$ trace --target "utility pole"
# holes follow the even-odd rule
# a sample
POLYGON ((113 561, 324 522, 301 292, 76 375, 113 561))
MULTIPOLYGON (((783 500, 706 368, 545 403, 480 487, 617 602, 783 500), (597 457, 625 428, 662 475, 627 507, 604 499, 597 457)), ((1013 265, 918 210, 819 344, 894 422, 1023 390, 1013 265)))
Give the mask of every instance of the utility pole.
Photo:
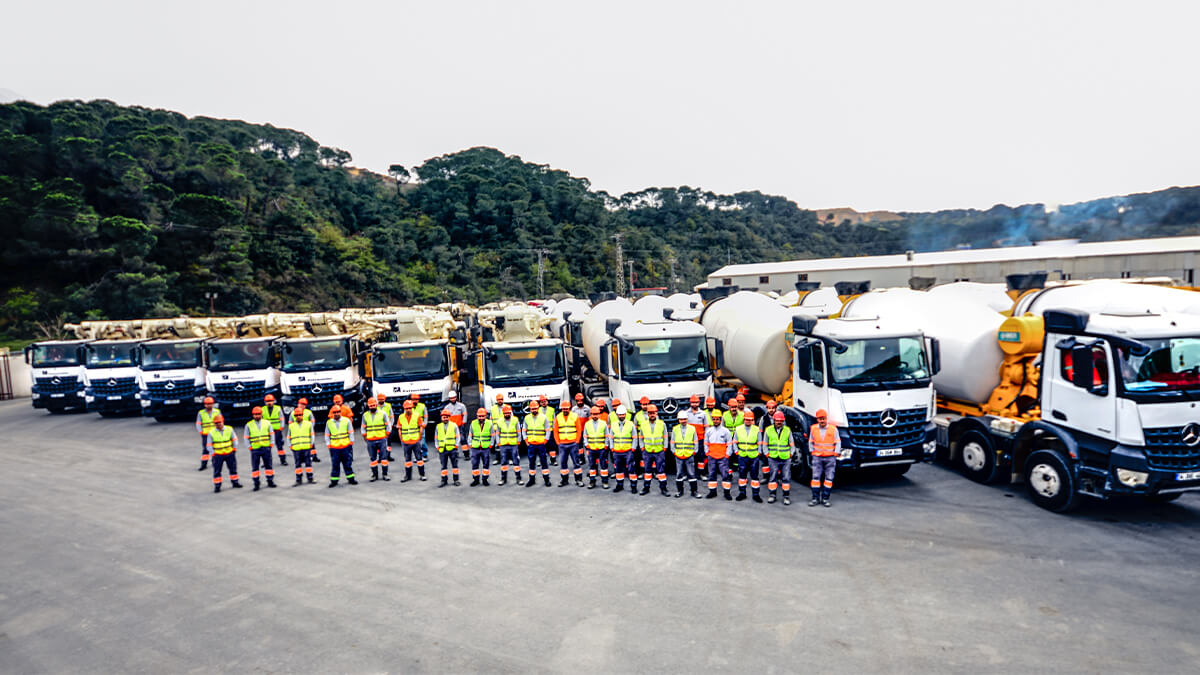
POLYGON ((537 276, 538 298, 545 298, 544 281, 544 254, 550 252, 546 249, 538 249, 537 252, 538 257, 537 268, 537 276))
POLYGON ((672 253, 669 258, 670 271, 669 290, 673 295, 676 291, 676 259, 672 253))
POLYGON ((618 296, 623 296, 625 291, 624 277, 623 274, 624 268, 623 245, 622 247, 623 234, 619 232, 612 237, 615 241, 615 268, 616 272, 615 285, 615 291, 618 296))
POLYGON ((632 297, 632 292, 635 286, 634 281, 633 260, 629 260, 627 263, 629 270, 629 288, 632 297))

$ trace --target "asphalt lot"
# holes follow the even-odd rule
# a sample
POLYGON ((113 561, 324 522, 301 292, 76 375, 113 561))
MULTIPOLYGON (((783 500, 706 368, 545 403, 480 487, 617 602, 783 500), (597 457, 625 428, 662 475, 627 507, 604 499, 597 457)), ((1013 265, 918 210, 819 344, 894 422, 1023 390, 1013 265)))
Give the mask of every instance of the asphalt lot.
MULTIPOLYGON (((807 508, 801 488, 792 506, 639 496, 571 487, 435 488, 436 481, 291 488, 290 466, 275 490, 211 490, 211 474, 196 472, 198 449, 191 425, 83 415, 50 416, 19 401, 0 403, 0 542, 0 672, 465 672, 470 671, 699 672, 1197 672, 1200 660, 1200 494, 1167 505, 1090 503, 1068 517, 1037 509, 1019 489, 978 486, 938 466, 922 465, 892 483, 856 482, 835 490, 833 509, 807 508)), ((239 456, 239 469, 249 485, 248 457, 239 456)), ((367 473, 360 441, 359 476, 367 473)))

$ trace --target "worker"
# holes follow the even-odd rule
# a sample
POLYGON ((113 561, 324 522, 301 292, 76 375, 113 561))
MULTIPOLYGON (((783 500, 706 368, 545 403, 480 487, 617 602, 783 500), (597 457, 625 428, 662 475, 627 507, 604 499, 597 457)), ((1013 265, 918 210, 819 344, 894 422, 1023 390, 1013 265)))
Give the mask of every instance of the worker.
POLYGON ((420 401, 420 394, 413 392, 410 396, 410 400, 413 404, 413 411, 420 419, 420 429, 419 446, 422 462, 428 461, 428 449, 426 439, 426 434, 429 423, 428 411, 426 405, 420 401))
POLYGON ((379 480, 390 481, 388 474, 389 464, 387 452, 387 439, 391 430, 390 421, 386 412, 380 409, 377 399, 367 397, 367 410, 363 413, 361 429, 367 448, 368 456, 372 477, 369 481, 374 482, 379 480))
MULTIPOLYGON (((545 447, 549 460, 550 466, 557 466, 557 445, 554 441, 552 433, 548 433, 545 447)), ((548 396, 542 393, 538 398, 539 407, 550 421, 552 430, 555 411, 550 407, 548 396)))
POLYGON ((490 412, 490 417, 494 423, 498 423, 503 417, 502 409, 504 405, 504 393, 497 393, 495 397, 495 402, 492 406, 490 412))
POLYGON ((600 477, 603 489, 609 489, 608 452, 612 439, 608 424, 601 416, 602 412, 600 406, 593 406, 589 411, 589 419, 584 425, 582 438, 587 451, 589 483, 588 489, 595 489, 597 481, 597 473, 600 477))
POLYGON ((425 461, 421 454, 419 445, 423 432, 420 418, 414 410, 414 403, 410 400, 405 400, 402 405, 402 412, 397 421, 397 425, 400 431, 400 440, 403 448, 404 458, 405 476, 401 482, 406 482, 412 480, 412 472, 414 461, 417 467, 421 481, 426 480, 425 471, 425 461))
MULTIPOLYGON (((344 397, 340 394, 334 394, 331 407, 327 417, 327 421, 333 417, 334 410, 341 410, 344 406, 344 397)), ((343 415, 348 419, 353 419, 348 415, 343 415)))
MULTIPOLYGON (((303 411, 303 421, 307 421, 315 427, 315 417, 311 410, 308 409, 308 402, 307 398, 301 398, 297 403, 297 410, 303 411)), ((309 462, 307 466, 311 467, 311 463, 318 463, 321 461, 314 443, 310 452, 309 462)), ((306 472, 311 474, 311 471, 306 472)))
MULTIPOLYGON (((607 424, 609 421, 609 410, 607 402, 603 397, 596 400, 594 407, 600 409, 599 418, 607 424)), ((595 416, 594 412, 592 416, 595 416)))
POLYGON ((812 474, 810 485, 813 494, 808 506, 815 506, 819 503, 827 508, 831 506, 830 499, 837 459, 841 452, 841 442, 835 426, 828 421, 828 412, 824 409, 819 409, 816 413, 816 423, 810 427, 809 440, 809 453, 811 458, 812 474))
POLYGON ((634 449, 637 439, 637 433, 636 426, 623 405, 618 405, 614 411, 616 419, 610 423, 611 439, 611 447, 616 485, 613 491, 615 493, 623 491, 626 474, 631 477, 631 491, 636 489, 636 466, 632 463, 634 449))
POLYGON ((689 407, 683 410, 685 422, 692 427, 697 444, 696 452, 691 455, 695 464, 694 468, 700 471, 704 469, 702 446, 701 442, 708 422, 708 418, 705 412, 700 406, 701 400, 699 395, 694 394, 689 397, 689 407))
POLYGON ((739 405, 739 402, 736 397, 730 397, 727 401, 727 409, 722 416, 725 427, 731 431, 737 427, 743 425, 742 415, 742 411, 739 405))
POLYGON ((449 474, 448 465, 452 467, 453 485, 460 486, 458 459, 458 455, 460 448, 460 441, 459 426, 452 421, 451 412, 444 407, 440 412, 441 422, 435 427, 435 446, 438 452, 441 470, 441 481, 438 488, 447 487, 449 474))
POLYGON ((223 415, 218 413, 212 418, 213 426, 205 437, 211 450, 213 474, 214 492, 219 492, 222 485, 222 466, 228 466, 231 481, 234 488, 241 488, 237 471, 236 454, 238 439, 232 428, 225 425, 223 415))
POLYGON ((215 407, 215 400, 211 397, 205 397, 203 400, 203 408, 198 412, 195 424, 197 432, 199 433, 202 444, 202 453, 201 464, 198 471, 203 471, 207 468, 209 459, 209 441, 208 436, 214 426, 214 421, 215 417, 220 416, 221 412, 219 408, 215 407))
MULTIPOLYGON (((466 406, 458 401, 458 392, 452 389, 448 395, 448 401, 443 409, 450 412, 450 420, 461 430, 466 421, 466 417, 468 413, 466 406)), ((469 459, 469 450, 463 449, 463 460, 469 459)))
POLYGON ((791 429, 785 425, 785 414, 781 411, 776 410, 771 417, 773 423, 763 431, 763 445, 766 450, 769 473, 767 486, 768 490, 768 503, 774 503, 776 499, 776 489, 781 486, 784 506, 790 505, 790 477, 794 445, 791 429))
POLYGON ((489 418, 487 410, 481 407, 477 411, 476 418, 468 427, 466 443, 470 450, 470 456, 472 471, 472 481, 469 485, 473 487, 481 484, 481 472, 483 486, 489 486, 491 455, 492 449, 497 447, 499 443, 499 433, 498 426, 489 418))
POLYGON ((289 446, 292 452, 295 466, 295 486, 300 486, 305 475, 309 484, 314 482, 312 463, 313 455, 312 451, 315 447, 314 424, 312 420, 305 417, 311 417, 311 412, 298 407, 293 411, 293 418, 288 427, 289 446))
POLYGON ((747 483, 751 485, 754 502, 762 503, 760 493, 761 453, 761 431, 755 423, 752 415, 746 413, 743 417, 743 425, 736 428, 734 435, 737 448, 738 484, 739 491, 736 501, 743 501, 747 498, 746 491, 747 483))
POLYGON ((386 414, 388 421, 389 435, 385 438, 386 450, 386 457, 388 462, 394 462, 391 450, 391 442, 392 432, 395 428, 395 413, 385 394, 381 393, 376 396, 377 407, 386 414))
POLYGON ((638 427, 639 446, 642 452, 644 486, 640 494, 645 495, 649 492, 652 479, 657 479, 662 496, 668 496, 665 457, 666 448, 668 441, 666 423, 659 418, 656 404, 646 404, 643 410, 646 414, 645 421, 638 427))
POLYGON ((331 459, 331 470, 329 488, 337 487, 341 472, 343 468, 348 484, 357 485, 352 466, 353 454, 354 431, 350 416, 350 410, 348 406, 342 405, 334 407, 331 411, 331 419, 327 422, 325 432, 325 440, 331 459))
POLYGON ((648 396, 642 396, 638 403, 638 409, 633 418, 636 425, 641 429, 643 424, 648 420, 648 413, 647 408, 651 402, 648 396))
POLYGON ((553 437, 561 459, 559 466, 560 472, 560 480, 559 487, 566 486, 569 481, 569 473, 568 464, 573 464, 573 472, 576 485, 582 487, 582 468, 579 457, 579 440, 580 436, 579 419, 572 410, 570 402, 564 399, 560 404, 560 412, 553 420, 553 437))
POLYGON ((530 401, 529 406, 529 411, 524 420, 521 430, 521 438, 525 443, 529 462, 530 474, 525 486, 530 488, 536 481, 536 465, 540 459, 544 482, 547 487, 551 485, 548 464, 547 444, 552 434, 552 421, 538 401, 530 401))
POLYGON ((677 493, 674 497, 679 498, 684 494, 684 482, 689 483, 691 496, 699 499, 695 457, 698 447, 698 435, 695 427, 689 421, 689 410, 680 410, 677 417, 677 424, 671 432, 670 446, 675 458, 676 468, 676 483, 677 493))
POLYGON ((708 427, 705 434, 705 453, 708 459, 708 487, 709 491, 705 498, 710 499, 717 497, 717 481, 720 480, 726 500, 732 500, 731 489, 732 485, 730 475, 728 451, 734 440, 732 434, 724 424, 724 416, 714 414, 712 426, 708 427))
POLYGON ((253 491, 259 491, 261 486, 260 481, 260 464, 263 468, 268 488, 275 488, 272 454, 274 440, 274 430, 270 421, 265 418, 265 413, 262 407, 253 407, 252 412, 252 418, 245 426, 244 433, 250 450, 253 486, 253 491))
MULTIPOLYGON (((287 466, 286 449, 283 443, 283 430, 284 416, 281 407, 275 404, 276 399, 273 394, 267 394, 264 398, 264 404, 262 408, 262 417, 270 424, 274 439, 274 443, 281 466, 287 466)), ((252 465, 254 460, 252 454, 252 465)))
POLYGON ((582 422, 586 420, 590 415, 590 411, 591 407, 586 404, 584 395, 581 393, 574 394, 574 404, 571 408, 571 411, 581 422, 580 430, 582 431, 582 422))
MULTIPOLYGON (((521 484, 521 468, 519 452, 519 445, 521 437, 521 425, 519 421, 513 414, 512 406, 502 403, 500 420, 496 423, 501 467, 501 478, 500 485, 505 485, 508 481, 508 470, 511 465, 514 470, 516 483, 521 484)), ((498 396, 498 400, 502 400, 502 396, 498 396)))

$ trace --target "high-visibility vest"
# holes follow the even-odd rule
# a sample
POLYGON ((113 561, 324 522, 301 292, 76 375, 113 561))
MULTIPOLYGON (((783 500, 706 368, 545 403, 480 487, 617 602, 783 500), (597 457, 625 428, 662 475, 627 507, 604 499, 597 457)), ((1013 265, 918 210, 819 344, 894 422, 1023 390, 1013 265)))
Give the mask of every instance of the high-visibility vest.
POLYGON ((715 408, 705 408, 704 411, 706 419, 706 426, 714 426, 714 415, 721 415, 721 412, 715 408))
POLYGON ((389 402, 385 401, 385 402, 378 404, 377 409, 385 413, 388 419, 393 419, 394 414, 393 412, 393 408, 389 402))
POLYGON ((289 423, 288 428, 290 444, 293 451, 302 451, 311 450, 313 446, 312 441, 312 435, 313 423, 308 420, 304 420, 298 423, 294 421, 289 423))
POLYGON ((764 432, 766 438, 767 452, 768 457, 775 459, 788 459, 790 456, 791 429, 784 424, 777 432, 775 425, 768 426, 764 432))
POLYGON ((602 450, 606 448, 607 442, 607 436, 609 429, 607 423, 602 420, 594 419, 586 423, 584 427, 584 436, 586 447, 590 450, 602 450))
POLYGON ((641 429, 645 423, 649 421, 648 415, 644 409, 639 409, 633 416, 634 423, 636 424, 638 429, 641 429))
POLYGON ((737 456, 752 458, 759 456, 759 449, 760 431, 756 424, 748 426, 738 426, 735 432, 735 438, 737 446, 737 456))
POLYGON ((481 419, 472 420, 470 429, 471 437, 470 447, 476 449, 490 448, 492 444, 493 422, 489 419, 479 420, 481 419))
POLYGON ((427 409, 424 403, 417 401, 414 402, 413 411, 418 417, 427 417, 427 409))
POLYGON ((726 410, 723 414, 724 425, 731 430, 741 426, 744 418, 744 412, 740 410, 735 415, 734 411, 726 410))
POLYGON ((661 420, 657 420, 651 421, 647 418, 643 423, 640 428, 643 450, 649 452, 663 452, 666 441, 666 424, 661 420))
POLYGON ((503 419, 503 413, 501 404, 493 404, 490 411, 490 417, 493 422, 498 423, 503 419))
POLYGON ((504 446, 514 446, 518 444, 520 439, 520 427, 519 422, 515 416, 511 416, 506 419, 502 416, 496 424, 499 431, 499 445, 504 446))
POLYGON ((273 430, 281 430, 283 426, 282 409, 277 405, 266 405, 262 407, 262 415, 263 419, 269 422, 273 430))
POLYGON ((458 426, 451 422, 442 422, 437 425, 435 432, 436 445, 438 452, 451 452, 456 451, 458 426))
POLYGON ((613 421, 610 428, 613 436, 613 452, 627 452, 632 450, 635 432, 635 426, 632 420, 627 418, 623 423, 619 418, 613 421))
POLYGON ((214 427, 213 419, 222 413, 219 408, 214 407, 211 413, 204 409, 200 410, 201 430, 201 435, 208 435, 214 427))
POLYGON ((384 411, 379 410, 373 411, 369 410, 363 414, 362 421, 362 429, 365 440, 381 440, 387 438, 387 432, 388 418, 384 411))
POLYGON ((810 429, 810 441, 812 445, 812 455, 820 457, 829 457, 836 456, 837 440, 837 435, 836 428, 832 423, 828 423, 823 433, 819 424, 813 424, 810 429))
POLYGON ((233 431, 231 427, 226 426, 223 430, 214 427, 208 434, 213 448, 213 454, 225 455, 233 453, 235 450, 233 443, 233 431))
POLYGON ((351 431, 351 424, 349 419, 343 417, 340 419, 330 419, 327 423, 327 431, 329 434, 329 448, 338 449, 345 448, 351 445, 350 435, 351 431))
POLYGON ((302 420, 315 424, 315 417, 311 410, 307 408, 302 408, 302 420))
POLYGON ((422 429, 421 430, 420 417, 414 412, 401 414, 397 422, 400 428, 400 436, 402 443, 411 445, 420 441, 422 429))
POLYGON ((697 446, 697 437, 695 429, 691 425, 685 424, 678 424, 674 429, 672 433, 673 439, 673 452, 676 457, 683 459, 690 457, 696 452, 697 446))
POLYGON ((546 417, 540 408, 537 414, 527 414, 525 419, 526 437, 526 442, 530 444, 544 444, 546 441, 546 417))
POLYGON ((251 450, 270 447, 273 429, 271 424, 266 420, 252 420, 247 425, 247 439, 251 450))
POLYGON ((578 440, 579 428, 577 416, 573 413, 559 413, 556 418, 555 439, 557 443, 574 443, 578 440))

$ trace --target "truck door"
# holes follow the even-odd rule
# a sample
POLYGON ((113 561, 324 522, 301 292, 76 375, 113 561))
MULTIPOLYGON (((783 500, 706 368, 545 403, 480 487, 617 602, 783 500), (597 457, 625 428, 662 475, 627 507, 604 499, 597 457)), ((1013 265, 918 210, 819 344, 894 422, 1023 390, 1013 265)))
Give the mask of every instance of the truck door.
MULTIPOLYGON (((1116 399, 1109 345, 1103 341, 1086 339, 1082 341, 1067 341, 1049 351, 1053 362, 1042 367, 1042 380, 1049 380, 1049 386, 1043 385, 1042 417, 1052 423, 1111 440, 1115 440, 1116 399), (1084 370, 1076 372, 1078 364, 1084 370)), ((1047 345, 1055 344, 1047 339, 1047 345)))
POLYGON ((793 373, 794 403, 796 407, 810 414, 824 406, 827 400, 825 388, 827 384, 827 371, 825 364, 824 344, 814 341, 795 350, 793 360, 793 373))

